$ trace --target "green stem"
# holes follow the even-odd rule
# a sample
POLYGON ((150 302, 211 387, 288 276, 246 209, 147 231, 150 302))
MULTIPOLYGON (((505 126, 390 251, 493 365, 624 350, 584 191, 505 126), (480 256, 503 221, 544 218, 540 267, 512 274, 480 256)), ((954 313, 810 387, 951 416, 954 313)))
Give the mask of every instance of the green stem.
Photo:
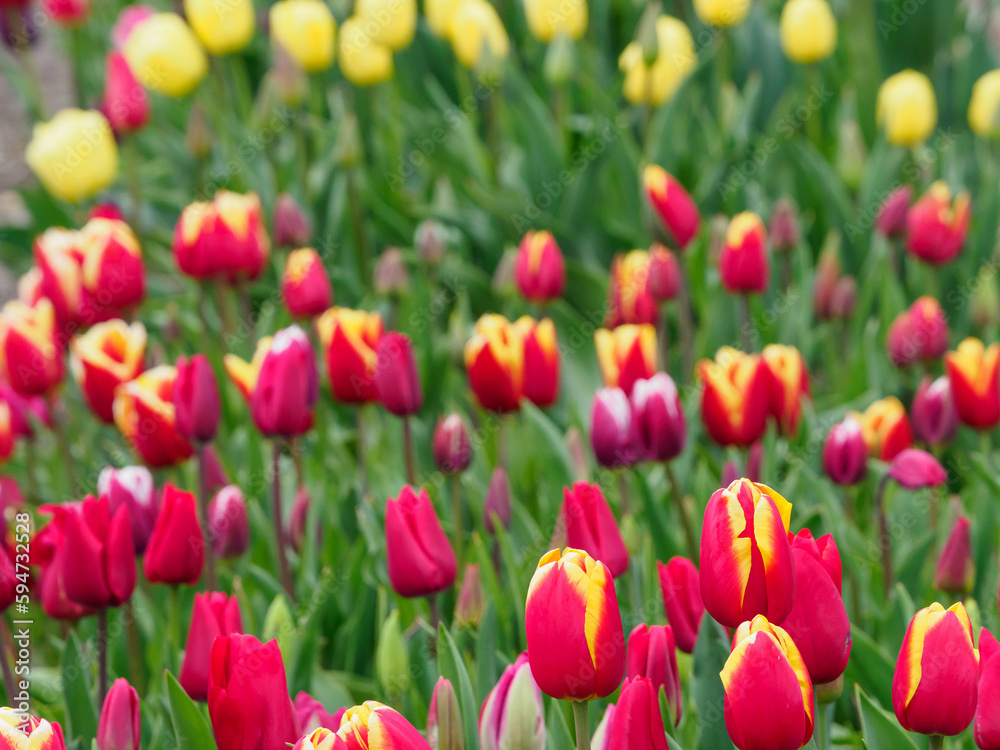
POLYGON ((67 437, 63 422, 63 414, 54 396, 50 392, 46 397, 52 423, 52 431, 56 438, 63 461, 65 471, 70 485, 72 496, 80 496, 80 485, 77 478, 74 461, 72 456, 70 444, 67 437))
POLYGON ((888 599, 893 583, 891 540, 884 505, 884 496, 889 477, 887 472, 879 482, 876 492, 876 509, 878 521, 879 546, 881 550, 882 556, 884 583, 884 592, 888 599))
POLYGON ((665 465, 667 476, 671 486, 671 490, 676 508, 682 527, 689 556, 692 561, 697 561, 699 558, 699 549, 697 540, 689 518, 684 507, 683 498, 681 490, 674 471, 672 463, 668 462, 665 465))
MULTIPOLYGON (((680 306, 679 329, 682 353, 682 371, 680 381, 682 385, 688 383, 693 376, 694 366, 693 333, 693 318, 691 306, 689 283, 687 276, 686 254, 678 253, 681 264, 681 269, 679 281, 679 302, 680 306)), ((666 360, 662 364, 666 367, 666 360)), ((664 359, 667 354, 664 350, 664 359)))
POLYGON ((819 750, 829 750, 831 743, 832 716, 835 704, 831 703, 830 704, 817 706, 816 715, 816 725, 814 731, 814 735, 817 739, 819 750))
POLYGON ((143 656, 141 638, 135 613, 131 598, 122 604, 122 612, 125 625, 128 650, 128 663, 132 684, 140 694, 145 694, 145 676, 143 670, 143 656))
POLYGON ((99 677, 98 682, 98 698, 97 705, 103 706, 107 692, 108 679, 107 666, 107 639, 108 635, 107 620, 107 609, 100 609, 97 614, 97 644, 99 677))
POLYGON ((457 561, 461 563, 463 556, 463 535, 464 531, 463 524, 462 501, 461 482, 459 474, 454 474, 451 479, 452 518, 454 539, 454 548, 457 561))
POLYGON ((750 295, 745 293, 740 295, 741 330, 742 345, 745 353, 751 353, 753 347, 752 324, 752 319, 750 305, 750 295))
POLYGON ((411 425, 408 417, 404 417, 402 421, 403 425, 403 442, 407 482, 412 487, 416 488, 416 476, 413 441, 411 425))
POLYGON ((621 506, 621 516, 623 517, 629 514, 629 494, 626 474, 624 469, 618 472, 619 493, 621 506))
POLYGON ((369 272, 367 236, 365 230, 362 203, 357 182, 356 166, 348 169, 347 179, 349 210, 355 244, 359 277, 364 288, 370 286, 372 282, 369 272))
MULTIPOLYGON (((184 646, 184 640, 180 616, 180 589, 178 585, 171 585, 170 589, 168 605, 168 624, 169 632, 168 636, 172 643, 173 649, 173 654, 177 657, 184 646)), ((179 669, 179 663, 173 666, 179 669)))
POLYGON ((199 505, 200 517, 203 533, 203 538, 206 567, 206 583, 209 591, 217 591, 216 566, 214 548, 214 539, 210 529, 208 509, 209 503, 208 474, 205 459, 205 445, 200 443, 196 446, 196 452, 198 467, 199 491, 199 505))
POLYGON ((588 715, 588 702, 574 702, 573 705, 574 718, 575 722, 576 746, 577 750, 590 750, 591 745, 590 741, 588 715))
POLYGON ((940 735, 931 735, 929 738, 929 750, 942 750, 944 747, 944 737, 940 735))
POLYGON ((272 460, 272 521, 275 531, 276 552, 281 583, 292 602, 296 601, 294 586, 285 548, 285 536, 282 518, 280 473, 280 458, 282 450, 281 441, 277 439, 273 441, 272 460))

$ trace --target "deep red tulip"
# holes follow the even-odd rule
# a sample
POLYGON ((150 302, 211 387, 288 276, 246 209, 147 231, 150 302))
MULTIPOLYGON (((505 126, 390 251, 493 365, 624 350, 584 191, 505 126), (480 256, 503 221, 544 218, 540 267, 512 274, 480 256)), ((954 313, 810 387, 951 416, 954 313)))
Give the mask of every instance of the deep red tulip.
POLYGON ((843 421, 834 425, 828 434, 823 446, 822 461, 824 471, 831 480, 839 485, 853 485, 862 480, 867 472, 868 447, 865 441, 861 424, 854 416, 848 415, 843 421))
POLYGON ((332 393, 336 400, 347 403, 358 404, 374 401, 378 398, 375 383, 377 360, 375 350, 384 331, 382 319, 379 313, 333 307, 322 315, 317 321, 317 328, 322 344, 332 393))
POLYGON ((650 248, 649 255, 647 289, 649 294, 656 300, 661 302, 673 299, 678 293, 683 282, 680 267, 676 256, 671 250, 660 244, 655 244, 650 248))
POLYGON ((686 421, 676 385, 671 377, 665 372, 659 372, 651 378, 635 381, 630 399, 633 445, 639 457, 652 461, 668 461, 676 457, 684 448, 686 433, 686 421))
POLYGON ((204 702, 208 699, 210 662, 212 646, 217 638, 243 632, 243 625, 237 597, 217 592, 195 593, 185 649, 178 680, 181 686, 192 700, 204 702))
POLYGON ((293 317, 311 318, 321 314, 330 307, 333 297, 332 287, 322 260, 316 250, 309 246, 291 251, 288 256, 281 282, 282 298, 286 308, 293 317))
POLYGON ((405 334, 390 332, 382 336, 376 348, 376 358, 375 383, 380 402, 391 413, 401 417, 406 417, 418 413, 423 404, 423 394, 416 362, 411 341, 405 334))
POLYGON ((114 51, 107 55, 105 69, 105 88, 101 109, 116 134, 126 134, 142 129, 150 119, 150 100, 145 88, 137 81, 122 52, 114 51))
POLYGON ((629 556, 614 516, 599 486, 583 482, 577 482, 570 488, 564 486, 564 501, 560 514, 560 522, 565 528, 567 543, 570 547, 584 551, 607 566, 613 577, 619 577, 628 569, 629 556))
POLYGON ((632 680, 638 677, 645 677, 651 681, 655 693, 663 688, 667 703, 673 712, 672 720, 675 725, 679 724, 681 718, 682 698, 679 675, 677 665, 675 641, 671 626, 649 626, 645 624, 638 624, 629 635, 627 646, 626 680, 632 680))
POLYGON ((822 251, 816 266, 813 287, 813 312, 818 319, 825 320, 833 318, 832 309, 832 304, 837 284, 843 278, 838 250, 836 246, 826 248, 822 251))
POLYGON ((670 746, 667 742, 663 718, 661 713, 657 686, 650 679, 640 676, 625 679, 611 722, 609 733, 611 740, 609 747, 619 750, 669 750, 670 746))
POLYGON ((565 264, 561 250, 550 232, 544 231, 528 231, 520 243, 515 264, 514 275, 519 291, 529 301, 544 303, 562 296, 565 285, 565 264))
POLYGON ((660 585, 666 616, 676 640, 678 648, 685 653, 692 654, 696 644, 698 633, 705 609, 701 594, 699 573, 693 562, 685 558, 675 556, 665 564, 658 562, 657 566, 660 585))
POLYGON ((976 714, 974 720, 974 736, 977 747, 981 750, 1000 750, 1000 661, 996 658, 1000 650, 1000 646, 987 628, 981 628, 979 640, 980 673, 976 714))
POLYGON ((467 469, 472 459, 472 452, 468 434, 462 417, 457 413, 452 413, 447 416, 438 420, 433 437, 433 451, 436 464, 443 473, 451 475, 463 472, 467 469))
POLYGON ((450 543, 442 528, 426 490, 421 489, 417 495, 410 486, 404 486, 397 498, 388 498, 386 507, 385 528, 388 572, 392 588, 400 595, 406 597, 426 596, 445 590, 454 584, 457 571, 456 557, 450 543))
POLYGON ((726 232, 725 241, 719 257, 719 270, 722 283, 726 290, 733 293, 760 293, 766 290, 770 274, 770 263, 767 248, 767 240, 765 228, 759 216, 751 212, 744 212, 732 218, 726 232))
POLYGON ((100 717, 96 740, 98 750, 139 750, 141 738, 140 719, 140 705, 138 693, 125 679, 119 678, 114 681, 105 698, 100 717))
POLYGON ((632 425, 632 409, 628 398, 622 389, 614 387, 600 389, 595 393, 591 416, 591 444, 598 463, 607 468, 618 468, 633 464, 638 458, 635 443, 635 431, 632 425))
POLYGON ((700 216, 697 206, 683 186, 671 175, 658 165, 651 164, 646 167, 643 174, 643 182, 645 198, 654 211, 666 236, 665 239, 679 249, 683 251, 698 233, 700 228, 700 216))
MULTIPOLYGON (((289 517, 287 534, 292 547, 297 553, 301 552, 305 539, 306 530, 311 502, 311 497, 306 487, 300 486, 296 492, 291 513, 289 517)), ((317 527, 316 539, 321 539, 321 529, 317 527)))
POLYGON ((875 219, 876 229, 882 234, 888 237, 902 237, 906 231, 907 217, 912 199, 912 188, 908 185, 902 185, 890 192, 881 205, 875 219))
POLYGON ((931 446, 937 446, 949 443, 953 440, 957 432, 958 416, 952 395, 950 380, 944 375, 932 381, 929 376, 924 376, 911 404, 911 422, 913 432, 916 438, 931 446))
POLYGON ((245 553, 249 546, 249 524, 245 499, 242 491, 237 485, 227 485, 217 492, 209 504, 208 509, 208 520, 210 536, 216 556, 222 559, 236 558, 245 553))
POLYGON ((910 209, 907 215, 906 245, 909 252, 916 257, 931 264, 946 264, 959 254, 965 242, 968 231, 971 211, 969 194, 963 190, 953 198, 948 185, 943 181, 937 181, 922 195, 910 209))
POLYGON ((934 583, 935 589, 954 594, 968 594, 972 587, 975 576, 975 565, 972 553, 969 519, 960 515, 956 520, 945 545, 937 562, 934 583))
POLYGON ((68 504, 44 506, 39 510, 53 515, 52 521, 39 531, 32 540, 31 551, 31 562, 40 566, 39 586, 41 606, 46 615, 52 618, 62 620, 77 620, 93 611, 71 600, 66 593, 65 572, 69 561, 66 542, 67 528, 71 515, 68 504))
POLYGON ((136 580, 135 553, 128 507, 121 505, 112 516, 107 498, 88 496, 81 504, 68 506, 66 510, 64 543, 66 547, 66 560, 63 577, 66 594, 70 600, 89 608, 98 609, 120 605, 130 597, 135 587, 136 580))
POLYGON ((177 431, 186 439, 193 442, 202 443, 210 441, 215 437, 220 416, 220 402, 218 388, 213 370, 207 358, 201 354, 196 354, 189 359, 182 357, 177 361, 177 377, 174 382, 172 397, 176 412, 176 421, 177 431))
POLYGON ((181 584, 196 585, 200 577, 204 563, 204 543, 194 494, 176 488, 170 484, 166 484, 163 493, 162 507, 151 535, 144 559, 144 574, 151 583, 181 584))
POLYGON ((938 461, 928 452, 918 449, 908 448, 899 453, 891 462, 888 474, 901 485, 909 489, 917 489, 936 486, 944 483, 947 479, 947 473, 938 461))

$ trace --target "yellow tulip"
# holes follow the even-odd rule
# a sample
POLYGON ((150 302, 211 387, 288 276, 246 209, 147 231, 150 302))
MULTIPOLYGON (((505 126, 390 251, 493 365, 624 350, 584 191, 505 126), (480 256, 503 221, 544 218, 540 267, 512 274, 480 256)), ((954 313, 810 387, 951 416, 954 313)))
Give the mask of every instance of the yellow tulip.
POLYGON ((658 46, 657 58, 651 66, 646 64, 641 43, 635 40, 626 47, 619 59, 619 68, 625 73, 624 94, 631 103, 659 106, 671 98, 696 65, 697 55, 693 39, 689 29, 684 23, 673 17, 664 15, 657 18, 655 26, 658 46))
POLYGON ((371 86, 391 78, 393 71, 393 60, 391 47, 375 42, 365 29, 365 24, 359 17, 355 16, 345 21, 341 27, 339 58, 341 70, 346 78, 357 86, 371 86))
POLYGON ((717 27, 730 27, 738 24, 744 20, 750 9, 750 0, 693 0, 694 9, 699 18, 706 24, 717 27))
POLYGON ((224 55, 241 50, 249 43, 253 36, 256 24, 255 12, 252 0, 184 0, 184 10, 188 21, 202 43, 212 55, 224 55))
POLYGON ((130 68, 138 81, 146 88, 168 96, 181 97, 193 90, 207 73, 208 63, 205 51, 195 35, 181 17, 174 13, 156 13, 137 24, 129 34, 123 51, 130 68))
POLYGON ((579 39, 586 31, 588 20, 588 11, 586 0, 525 0, 525 11, 529 31, 538 40, 547 43, 557 36, 564 35, 571 39, 579 39))
POLYGON ((336 43, 336 23, 328 6, 321 0, 280 0, 271 7, 269 17, 272 38, 300 68, 308 72, 317 72, 328 68, 333 62, 336 43))
POLYGON ((509 53, 509 37, 494 7, 485 0, 463 0, 455 12, 451 24, 451 39, 454 52, 461 63, 468 68, 476 68, 483 62, 486 55, 498 60, 506 58, 509 53))
POLYGON ((783 8, 780 20, 780 31, 782 48, 789 59, 797 63, 808 64, 817 62, 828 57, 834 52, 837 42, 837 23, 827 0, 788 0, 783 8))
POLYGON ((969 123, 972 130, 979 135, 986 137, 994 137, 1000 134, 1000 86, 1000 69, 996 69, 986 73, 978 79, 973 88, 968 114, 969 123))
POLYGON ((887 139, 892 144, 910 146, 916 145, 924 141, 933 131, 936 125, 937 113, 935 94, 930 80, 924 74, 911 70, 905 70, 886 79, 879 89, 876 106, 876 116, 878 123, 884 127, 887 139))
POLYGON ((451 27, 453 18, 458 8, 465 0, 424 0, 424 14, 428 25, 432 33, 441 38, 451 40, 451 27))
POLYGON ((417 7, 416 0, 357 0, 353 17, 360 22, 364 32, 373 42, 387 46, 394 51, 399 51, 409 46, 415 35, 417 20, 417 7))
POLYGON ((103 114, 94 110, 63 109, 49 122, 36 124, 31 142, 26 147, 25 157, 29 166, 48 191, 56 197, 73 202, 92 196, 114 183, 118 169, 118 149, 109 123, 103 114))

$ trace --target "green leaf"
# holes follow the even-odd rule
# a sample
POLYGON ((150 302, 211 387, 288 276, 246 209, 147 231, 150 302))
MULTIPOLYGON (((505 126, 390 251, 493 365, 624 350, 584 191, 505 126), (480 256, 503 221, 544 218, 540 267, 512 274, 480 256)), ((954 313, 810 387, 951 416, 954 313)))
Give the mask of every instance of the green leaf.
POLYGON ((193 702, 170 672, 165 671, 164 675, 170 715, 177 747, 199 748, 199 750, 213 750, 217 747, 212 732, 197 705, 193 702))
POLYGON ((881 645, 874 641, 872 637, 857 627, 852 625, 851 631, 852 639, 852 652, 845 675, 845 681, 857 683, 863 686, 879 700, 887 705, 891 703, 891 687, 894 669, 894 661, 881 645))
POLYGON ((80 656, 81 650, 78 638, 74 632, 67 641, 62 660, 62 682, 67 714, 67 737, 82 739, 84 746, 88 746, 97 735, 97 715, 91 695, 91 690, 89 666, 82 663, 80 656))
POLYGON ((725 634, 717 623, 707 613, 702 620, 693 659, 694 667, 692 692, 700 728, 697 750, 723 750, 733 747, 724 724, 724 691, 720 675, 729 655, 725 634))
POLYGON ((461 711, 466 748, 474 748, 478 746, 478 705, 467 670, 459 652, 449 632, 442 622, 438 630, 438 666, 440 674, 451 681, 456 691, 461 711))
POLYGON ((917 750, 917 746, 906 732, 898 725, 893 716, 877 705, 867 696, 860 686, 855 686, 856 703, 865 744, 868 750, 917 750))

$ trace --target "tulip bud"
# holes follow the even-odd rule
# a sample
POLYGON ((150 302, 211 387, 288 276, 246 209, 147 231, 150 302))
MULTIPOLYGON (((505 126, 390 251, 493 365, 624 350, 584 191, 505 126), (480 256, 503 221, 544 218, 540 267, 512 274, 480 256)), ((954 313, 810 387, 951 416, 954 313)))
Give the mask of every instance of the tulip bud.
POLYGON ((139 697, 135 689, 123 677, 114 681, 105 698, 101 712, 96 741, 97 750, 139 750, 141 738, 139 697))
POLYGON ((178 433, 187 440, 200 443, 210 442, 215 436, 220 416, 220 405, 218 388, 213 370, 207 358, 200 353, 188 359, 183 357, 177 361, 177 376, 173 386, 172 398, 176 411, 176 423, 178 433))
POLYGON ((780 32, 782 49, 790 60, 802 64, 811 64, 827 58, 835 51, 837 40, 837 25, 836 20, 826 0, 789 0, 783 7, 780 20, 780 32))
POLYGON ((886 79, 879 88, 876 105, 876 119, 884 129, 889 142, 894 145, 915 146, 927 139, 934 130, 937 120, 937 109, 935 96, 932 84, 924 74, 911 70, 904 70, 886 79))
POLYGON ((440 676, 432 694, 428 714, 426 729, 427 740, 433 750, 464 750, 464 736, 462 724, 462 719, 457 697, 450 681, 440 676))
POLYGON ((989 138, 994 138, 997 134, 997 114, 1000 109, 1000 71, 992 70, 982 75, 976 82, 973 87, 968 110, 968 119, 970 127, 978 135, 989 138))
POLYGON ((144 554, 159 512, 153 476, 145 466, 131 466, 118 469, 109 466, 102 469, 97 482, 97 492, 100 497, 107 497, 110 514, 114 515, 121 506, 127 506, 135 552, 138 556, 144 554))
MULTIPOLYGON (((674 636, 670 625, 651 627, 645 624, 638 624, 630 634, 627 645, 626 685, 622 691, 623 696, 628 689, 629 682, 638 678, 647 678, 651 683, 651 693, 655 697, 660 689, 664 690, 666 701, 672 712, 671 719, 675 727, 680 722, 682 697, 676 655, 674 636)), ((620 699, 619 708, 628 704, 620 699)))
POLYGON ((409 654, 400 629, 398 610, 394 610, 383 623, 379 637, 375 660, 378 679, 384 690, 391 695, 400 696, 408 690, 411 682, 409 654))
POLYGON ((377 39, 378 34, 373 35, 369 33, 368 28, 382 28, 373 24, 366 28, 367 20, 356 14, 344 21, 339 32, 339 62, 341 71, 346 79, 357 86, 372 86, 390 79, 394 71, 392 48, 385 44, 379 43, 377 39))
POLYGON ((657 108, 672 98, 697 65, 697 56, 693 38, 687 25, 678 19, 667 15, 657 15, 660 6, 649 5, 641 18, 635 40, 626 46, 619 58, 619 68, 624 74, 623 93, 628 101, 657 108))
POLYGON ((892 685, 893 706, 899 723, 908 731, 931 735, 954 736, 964 731, 973 720, 976 709, 979 658, 974 646, 972 626, 965 608, 960 602, 946 610, 938 602, 916 612, 907 630, 896 665, 892 685))
POLYGON ((893 458, 889 468, 889 475, 905 488, 913 490, 940 485, 947 481, 947 472, 931 454, 919 449, 907 448, 902 451, 893 458))
POLYGON ((701 593, 706 609, 715 620, 728 627, 734 627, 760 614, 775 622, 784 621, 792 607, 795 589, 795 577, 790 546, 787 537, 792 505, 782 496, 767 486, 743 479, 715 492, 706 507, 701 542, 700 571, 701 593), (750 556, 751 546, 761 553, 750 556), (748 534, 752 542, 748 546, 746 541, 748 534))
POLYGON ((890 326, 887 336, 887 348, 891 361, 898 367, 906 366, 918 360, 931 361, 938 359, 944 354, 948 347, 949 332, 946 319, 938 301, 934 297, 924 296, 915 301, 912 306, 897 317, 890 326))
POLYGON ((859 418, 869 455, 883 461, 891 461, 902 451, 913 445, 912 432, 905 408, 896 397, 887 397, 872 403, 859 418))
POLYGON ((1000 421, 1000 344, 993 344, 987 347, 978 339, 970 337, 961 342, 955 350, 947 353, 945 357, 945 366, 958 416, 963 423, 976 429, 990 429, 1000 421))
POLYGON ((144 560, 143 568, 147 579, 153 583, 196 585, 200 577, 204 563, 204 543, 194 495, 166 483, 163 494, 163 504, 151 535, 144 560))
POLYGON ((419 255, 428 264, 436 264, 443 260, 448 248, 449 233, 446 227, 434 219, 426 219, 419 224, 414 234, 414 244, 419 255))
POLYGON ((480 750, 498 750, 509 748, 520 750, 544 750, 546 743, 546 729, 541 691, 534 678, 527 653, 522 653, 514 662, 506 668, 497 684, 489 693, 482 707, 479 723, 480 750))
MULTIPOLYGON (((772 246, 776 252, 781 252, 791 250, 798 244, 800 237, 799 221, 794 201, 789 197, 781 197, 774 205, 770 219, 768 234, 771 240, 772 246)), ((814 0, 796 0, 800 2, 811 2, 814 0)), ((825 0, 816 0, 821 3, 825 4, 825 0)))
POLYGON ((204 50, 193 32, 180 16, 174 13, 156 13, 135 24, 129 33, 123 48, 123 52, 131 70, 135 76, 146 88, 171 97, 182 97, 191 92, 208 72, 208 62, 204 50))
POLYGON ((1000 293, 993 278, 979 279, 973 290, 969 305, 970 311, 969 316, 974 326, 980 329, 992 328, 1000 324, 1000 293))
POLYGON ((244 495, 237 485, 228 485, 220 490, 210 502, 208 508, 208 525, 215 555, 222 559, 236 558, 245 553, 249 546, 249 526, 244 495))
POLYGON ((203 468, 206 478, 206 487, 209 492, 213 492, 225 486, 230 483, 226 472, 219 459, 217 452, 213 446, 210 444, 204 447, 202 456, 203 468))
POLYGON ((958 193, 953 200, 948 185, 943 181, 936 181, 916 202, 907 214, 906 244, 908 252, 926 262, 937 265, 948 263, 960 253, 968 233, 971 210, 969 193, 965 191, 958 193))
POLYGON ((608 307, 605 324, 606 328, 615 329, 626 324, 657 324, 659 317, 659 303, 651 294, 649 288, 649 277, 650 255, 647 251, 638 249, 622 254, 616 255, 612 263, 608 307))
POLYGON ((861 424, 855 417, 848 415, 844 420, 831 428, 824 443, 822 457, 823 468, 828 477, 837 485, 852 485, 861 481, 867 473, 867 461, 868 451, 861 424))
POLYGON ((694 0, 694 11, 701 21, 708 25, 721 28, 731 27, 742 22, 750 10, 750 0, 694 0))
POLYGON ((637 380, 650 378, 657 370, 657 352, 656 329, 651 325, 622 325, 612 330, 604 328, 597 330, 594 336, 598 359, 605 385, 611 388, 618 387, 629 397, 637 380))
POLYGON ((256 17, 252 0, 226 0, 225 6, 216 5, 216 0, 184 0, 185 17, 204 46, 213 55, 224 55, 239 51, 248 45, 256 28, 256 17))
POLYGON ((191 617, 183 659, 178 680, 185 691, 192 700, 203 702, 207 700, 209 686, 210 654, 214 641, 218 638, 234 633, 242 633, 243 627, 237 596, 228 597, 225 593, 206 592, 195 594, 191 617))
POLYGON ((461 4, 453 12, 451 23, 451 42, 456 57, 464 67, 490 71, 508 56, 510 47, 509 38, 500 18, 492 4, 483 0, 472 0, 461 4))
POLYGON ((36 124, 30 144, 25 149, 25 159, 32 171, 43 185, 54 197, 75 203, 92 196, 109 187, 114 181, 118 172, 118 151, 110 124, 103 114, 94 110, 64 109, 48 122, 36 124))
POLYGON ((510 527, 512 516, 512 508, 508 481, 506 472, 503 467, 499 466, 494 469, 488 489, 484 505, 484 525, 489 533, 495 533, 494 516, 505 529, 510 527))
POLYGON ((724 706, 725 724, 730 737, 739 750, 796 750, 806 744, 812 736, 814 721, 813 692, 809 674, 796 644, 786 631, 759 615, 739 625, 734 636, 732 651, 721 673, 725 693, 724 706))
POLYGON ((969 520, 964 516, 958 516, 937 562, 934 584, 935 588, 944 592, 959 595, 966 595, 972 588, 975 576, 975 564, 972 556, 969 520))
POLYGON ((286 308, 293 317, 310 318, 320 315, 330 306, 333 296, 331 284, 321 259, 315 249, 307 247, 291 251, 287 258, 281 282, 282 299, 286 308))
POLYGON ((386 296, 400 296, 410 289, 410 279, 406 261, 401 250, 395 247, 390 247, 385 250, 376 262, 374 273, 374 288, 377 293, 386 296))
POLYGON ((478 564, 466 563, 462 583, 456 603, 454 620, 459 626, 478 627, 483 614, 485 603, 485 596, 480 576, 478 564))
POLYGON ((595 393, 591 416, 591 445, 598 463, 607 468, 618 468, 631 465, 637 459, 637 451, 633 442, 636 431, 632 425, 632 408, 626 395, 620 388, 603 388, 595 393))
POLYGON ((572 488, 564 487, 564 502, 561 508, 558 524, 565 528, 566 542, 572 548, 584 551, 607 566, 613 577, 618 577, 625 573, 629 564, 629 556, 613 514, 598 485, 577 481, 572 488))
POLYGON ((477 321, 474 334, 465 346, 464 359, 470 387, 482 408, 498 412, 518 411, 524 383, 524 346, 519 329, 501 315, 487 313, 477 321))
POLYGON ((683 409, 675 383, 667 373, 659 372, 650 379, 636 381, 631 396, 631 418, 633 441, 637 454, 646 460, 657 461, 668 461, 680 454, 684 447, 686 432, 686 425, 683 409))
POLYGON ((301 727, 303 734, 308 735, 320 728, 340 727, 342 717, 347 708, 341 708, 332 714, 327 711, 323 704, 304 691, 300 691, 296 696, 293 705, 301 727))
POLYGON ((382 337, 376 349, 377 360, 375 381, 380 401, 389 412, 401 417, 406 417, 418 413, 423 404, 423 395, 411 341, 406 335, 391 331, 382 337))
POLYGON ((363 311, 334 307, 324 313, 317 321, 317 328, 322 343, 332 393, 335 399, 347 403, 363 403, 378 400, 375 383, 377 360, 375 350, 384 331, 382 319, 378 312, 368 313, 363 311))
POLYGON ((795 347, 771 344, 763 348, 762 356, 769 377, 772 408, 772 413, 782 435, 791 436, 797 434, 801 415, 801 401, 810 396, 810 384, 809 373, 803 357, 795 347))
POLYGON ((115 51, 107 55, 105 69, 105 87, 101 110, 116 134, 126 134, 141 130, 150 118, 150 102, 147 92, 135 78, 123 53, 115 51))
POLYGON ((144 368, 147 336, 145 328, 138 321, 128 326, 123 320, 112 320, 95 325, 88 331, 72 340, 70 346, 70 369, 89 407, 101 421, 111 425, 114 421, 114 404, 116 388, 138 377, 144 368))
POLYGON ((428 596, 453 586, 456 575, 456 561, 454 552, 442 528, 426 490, 422 488, 418 495, 410 486, 404 486, 397 498, 388 498, 386 506, 385 529, 388 574, 393 588, 401 597, 428 596))
POLYGON ((561 251, 550 231, 532 231, 526 233, 519 246, 516 258, 514 274, 517 285, 523 297, 529 301, 545 303, 562 296, 565 288, 565 262, 561 251))
POLYGON ((834 319, 843 319, 848 318, 853 314, 857 301, 857 282, 853 277, 845 275, 839 279, 834 289, 830 304, 830 317, 834 319))
POLYGON ((682 283, 681 271, 675 254, 663 245, 655 244, 650 249, 647 276, 647 292, 656 300, 661 302, 671 300, 677 295, 682 283))
POLYGON ((281 0, 270 7, 269 16, 271 37, 274 43, 281 46, 300 68, 307 72, 319 72, 329 67, 333 62, 337 29, 335 20, 328 6, 321 0, 281 0))
POLYGON ((828 319, 832 317, 831 309, 835 288, 842 275, 839 252, 839 241, 833 244, 827 243, 820 255, 814 279, 813 294, 813 309, 817 318, 828 319))
POLYGON ((951 442, 954 438, 957 430, 958 418, 952 395, 950 382, 946 375, 932 381, 929 376, 925 376, 917 390, 911 408, 911 419, 913 432, 917 439, 929 445, 943 445, 951 442))
POLYGON ((472 450, 464 420, 458 413, 453 412, 447 416, 439 419, 436 426, 433 437, 433 451, 436 464, 442 472, 449 475, 462 473, 468 468, 472 459, 472 450))
POLYGON ((1000 647, 992 634, 985 628, 981 628, 979 641, 980 671, 977 706, 974 723, 974 735, 976 746, 982 750, 1000 750, 1000 721, 998 721, 998 689, 1000 689, 1000 662, 995 658, 1000 651, 1000 647))
POLYGON ((729 291, 735 293, 759 293, 766 290, 770 272, 766 232, 759 216, 750 212, 743 212, 732 219, 727 229, 725 240, 719 259, 719 269, 723 286, 729 291))
MULTIPOLYGON (((135 554, 128 508, 123 504, 112 515, 107 497, 95 498, 89 495, 82 504, 67 507, 64 526, 66 563, 63 573, 64 594, 70 600, 85 607, 99 609, 118 606, 130 598, 136 583, 135 554)), ((51 510, 52 506, 42 507, 51 510)))
MULTIPOLYGON (((289 518, 287 535, 292 547, 297 553, 301 552, 305 539, 306 529, 311 503, 311 497, 306 487, 300 486, 296 492, 292 510, 289 518)), ((321 529, 317 528, 316 537, 319 541, 321 534, 321 529)))
POLYGON ((652 164, 643 169, 643 186, 647 205, 653 209, 660 222, 660 229, 665 233, 665 241, 683 251, 699 232, 701 219, 697 206, 685 188, 671 175, 658 165, 652 164))
POLYGON ((879 209, 875 219, 875 224, 877 231, 886 236, 892 238, 902 237, 906 230, 908 214, 912 200, 912 188, 908 185, 902 185, 891 191, 885 199, 879 209))
POLYGON ((61 25, 66 26, 76 26, 82 24, 90 14, 90 0, 42 0, 42 8, 45 14, 61 25))
MULTIPOLYGON (((643 676, 627 678, 624 683, 610 724, 609 735, 613 739, 609 745, 617 750, 669 750, 664 723, 660 708, 658 689, 654 682, 643 676)), ((667 695, 668 708, 671 708, 669 694, 667 695)))
POLYGON ((276 640, 283 658, 292 658, 297 629, 294 617, 288 604, 283 594, 278 594, 267 609, 262 627, 262 637, 265 641, 276 640))
POLYGON ((280 247, 302 247, 308 244, 312 237, 312 227, 306 214, 294 197, 286 191, 278 195, 275 201, 273 212, 273 227, 274 243, 280 247))
POLYGON ((705 609, 701 596, 700 583, 698 570, 689 559, 674 556, 665 564, 657 562, 659 580, 667 619, 671 627, 678 649, 687 654, 693 654, 701 622, 705 609))
POLYGON ((712 438, 721 445, 751 445, 764 434, 771 409, 771 382, 768 368, 761 356, 744 353, 730 347, 722 347, 718 351, 714 360, 701 360, 698 365, 698 377, 704 385, 701 402, 701 415, 707 431, 712 438))
POLYGON ((542 691, 555 699, 583 701, 606 697, 620 686, 625 670, 625 646, 620 613, 612 576, 606 565, 580 550, 568 548, 561 553, 557 548, 543 556, 529 585, 525 614, 526 639, 531 672, 542 691), (587 598, 580 597, 580 591, 587 591, 587 598))
POLYGON ((860 187, 868 162, 868 154, 865 138, 854 114, 842 118, 838 128, 836 163, 837 174, 850 189, 855 191, 860 187))

